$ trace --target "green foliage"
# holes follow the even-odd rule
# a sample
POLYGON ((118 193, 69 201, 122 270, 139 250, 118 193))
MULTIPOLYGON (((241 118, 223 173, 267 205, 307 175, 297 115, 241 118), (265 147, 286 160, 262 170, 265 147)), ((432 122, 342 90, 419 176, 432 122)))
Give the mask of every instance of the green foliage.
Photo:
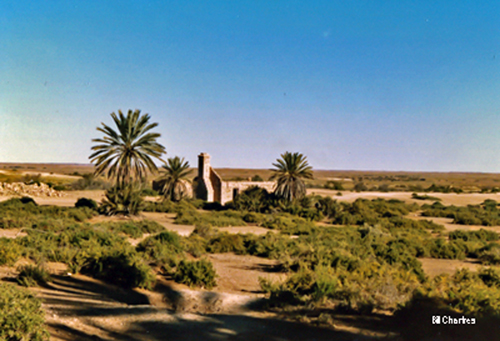
POLYGON ((441 198, 436 197, 427 195, 420 195, 416 193, 412 193, 412 199, 421 200, 428 200, 437 201, 441 201, 441 198))
POLYGON ((178 212, 174 222, 177 224, 186 225, 197 225, 208 224, 216 227, 239 226, 245 226, 246 224, 242 217, 242 213, 235 211, 230 210, 218 212, 212 211, 202 213, 197 211, 193 209, 185 209, 181 208, 178 212))
POLYGON ((277 163, 272 164, 275 168, 271 177, 270 180, 277 180, 277 185, 274 194, 279 198, 290 201, 304 197, 306 193, 306 188, 303 179, 313 179, 312 167, 308 165, 306 157, 302 154, 297 152, 295 153, 286 152, 281 155, 281 159, 277 159, 277 163))
MULTIPOLYGON (((70 186, 72 190, 108 190, 111 186, 109 183, 101 179, 96 178, 95 174, 89 173, 82 175, 82 178, 77 180, 73 182, 70 186)), ((58 191, 57 186, 54 186, 54 189, 58 191)), ((66 186, 62 186, 63 189, 66 189, 66 186)))
POLYGON ((198 261, 192 261, 182 260, 177 267, 177 269, 174 275, 174 280, 180 283, 185 284, 191 287, 203 287, 207 289, 210 289, 216 286, 216 273, 211 262, 205 259, 202 259, 198 261))
POLYGON ((0 202, 0 228, 16 228, 20 227, 29 228, 38 228, 48 230, 61 230, 67 225, 73 224, 76 222, 82 222, 92 217, 97 213, 87 208, 74 208, 51 206, 38 206, 31 202, 24 203, 19 199, 15 198, 0 202))
POLYGON ((165 198, 175 202, 179 201, 184 197, 188 195, 187 178, 192 172, 189 168, 189 163, 182 158, 182 159, 177 156, 173 158, 168 158, 167 163, 162 165, 161 174, 158 181, 162 183, 162 193, 165 198))
POLYGON ((478 258, 482 264, 487 265, 496 265, 500 264, 500 245, 498 244, 490 244, 478 250, 478 258))
POLYGON ((456 230, 449 233, 449 239, 452 240, 475 241, 498 241, 500 238, 499 234, 493 231, 485 230, 486 229, 481 229, 477 231, 456 230))
POLYGON ((145 201, 143 205, 142 211, 147 212, 156 212, 167 213, 171 213, 175 212, 176 208, 176 206, 172 201, 168 200, 164 200, 159 202, 145 201))
POLYGON ((104 198, 99 208, 99 212, 106 215, 137 215, 142 208, 143 203, 143 199, 141 196, 141 187, 137 184, 127 184, 123 185, 117 185, 107 190, 104 198))
POLYGON ((234 198, 233 203, 235 209, 240 211, 259 212, 264 212, 269 205, 270 196, 266 189, 261 188, 257 186, 251 186, 245 190, 240 193, 234 198))
POLYGON ((309 234, 315 227, 314 223, 303 218, 298 217, 287 214, 272 215, 268 220, 262 223, 261 226, 272 229, 276 229, 280 231, 285 234, 294 235, 309 234))
POLYGON ((446 259, 465 259, 466 253, 466 249, 464 244, 453 241, 448 243, 443 239, 435 239, 430 242, 429 250, 431 257, 435 258, 446 259))
POLYGON ((447 185, 443 186, 432 184, 432 185, 423 191, 428 192, 447 193, 461 193, 464 191, 460 188, 458 188, 451 186, 453 185, 447 185))
POLYGON ((93 210, 97 210, 98 206, 97 202, 95 200, 87 198, 79 198, 75 204, 76 209, 77 208, 81 207, 85 207, 89 208, 93 210))
POLYGON ((4 238, 0 238, 0 265, 5 265, 12 266, 18 260, 22 253, 22 249, 16 241, 12 239, 4 238))
POLYGON ((19 288, 11 284, 5 283, 0 283, 0 340, 23 340, 38 341, 49 340, 49 334, 44 325, 44 313, 40 300, 27 290, 19 288))
POLYGON ((480 205, 469 205, 465 207, 445 206, 437 202, 431 205, 422 205, 423 210, 422 215, 424 216, 453 218, 453 223, 464 225, 472 225, 495 226, 500 225, 500 210, 498 209, 498 205, 496 201, 489 199, 484 202, 480 205))
POLYGON ((260 176, 258 175, 254 175, 251 179, 251 181, 257 182, 261 182, 265 180, 260 176))
POLYGON ((403 302, 407 300, 420 283, 417 276, 398 267, 380 264, 376 262, 367 262, 354 271, 348 271, 342 268, 336 268, 328 266, 317 266, 314 270, 303 266, 297 271, 280 284, 274 284, 264 280, 260 280, 262 289, 270 294, 271 302, 278 305, 297 304, 307 305, 312 302, 325 301, 348 307, 355 310, 370 312, 374 309, 394 310, 403 302))
POLYGON ((340 191, 345 189, 340 181, 335 181, 329 180, 329 182, 328 180, 324 186, 324 188, 334 190, 340 191))
POLYGON ((51 277, 49 273, 43 266, 37 265, 25 265, 18 268, 19 273, 17 277, 17 282, 21 285, 27 287, 31 287, 39 285, 44 285, 51 281, 51 277))
POLYGON ((500 298, 499 281, 500 275, 498 270, 488 269, 483 269, 476 273, 464 269, 457 270, 453 276, 445 275, 441 275, 436 277, 431 281, 418 288, 415 292, 413 296, 439 299, 447 306, 461 313, 475 316, 496 315, 500 312, 500 298))
POLYGON ((109 231, 118 233, 122 233, 133 238, 140 238, 145 232, 150 234, 159 232, 164 231, 164 227, 158 223, 154 221, 148 220, 141 220, 137 221, 131 220, 126 222, 110 222, 94 224, 94 226, 102 228, 109 231))
POLYGON ((88 258, 82 268, 81 272, 106 281, 126 288, 133 288, 137 287, 142 288, 151 289, 155 281, 155 277, 150 267, 146 265, 135 251, 131 250, 118 250, 114 249, 101 255, 94 255, 88 258))
POLYGON ((209 241, 207 247, 207 251, 213 253, 220 253, 233 252, 237 254, 244 254, 245 252, 244 240, 242 236, 238 234, 220 233, 213 237, 209 241))
POLYGON ((165 152, 165 148, 156 141, 162 135, 149 131, 159 125, 156 123, 149 124, 150 117, 149 114, 141 115, 140 110, 129 110, 126 116, 119 110, 117 115, 113 112, 111 115, 117 128, 117 132, 102 122, 102 127, 98 127, 97 130, 105 134, 104 138, 93 139, 92 142, 101 143, 92 147, 93 153, 89 158, 96 167, 94 174, 97 176, 101 174, 107 173, 108 178, 115 179, 115 183, 121 190, 125 190, 124 186, 135 181, 139 181, 144 179, 147 171, 156 172, 157 168, 152 158, 160 159, 161 155, 165 152))
POLYGON ((328 212, 333 224, 346 225, 358 225, 369 224, 373 225, 390 218, 403 216, 418 209, 418 205, 415 204, 411 205, 398 200, 390 200, 376 199, 372 200, 358 199, 352 203, 343 202, 339 205, 335 205, 334 203, 329 203, 331 210, 328 212))
POLYGON ((177 266, 181 258, 183 258, 183 247, 181 238, 176 232, 165 231, 156 235, 148 237, 139 244, 136 249, 146 260, 156 265, 164 268, 168 271, 177 266))

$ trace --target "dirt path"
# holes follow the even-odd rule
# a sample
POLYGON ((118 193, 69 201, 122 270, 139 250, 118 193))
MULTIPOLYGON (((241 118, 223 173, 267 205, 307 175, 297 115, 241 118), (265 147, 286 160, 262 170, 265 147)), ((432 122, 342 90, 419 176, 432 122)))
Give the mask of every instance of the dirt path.
POLYGON ((46 311, 46 319, 53 341, 94 340, 122 340, 126 341, 149 340, 290 340, 369 340, 374 338, 361 335, 359 329, 354 328, 350 331, 319 328, 296 322, 283 321, 273 314, 260 312, 258 308, 260 298, 256 295, 241 295, 215 291, 191 290, 180 285, 163 280, 159 281, 155 292, 121 289, 81 275, 71 276, 60 276, 54 276, 54 281, 43 288, 31 289, 44 300, 43 306, 46 311))

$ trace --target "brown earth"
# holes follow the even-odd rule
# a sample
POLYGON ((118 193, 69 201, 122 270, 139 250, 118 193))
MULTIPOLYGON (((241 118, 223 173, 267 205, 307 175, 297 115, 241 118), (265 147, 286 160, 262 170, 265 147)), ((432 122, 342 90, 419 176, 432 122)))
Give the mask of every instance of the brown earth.
MULTIPOLYGON (((282 281, 287 275, 276 271, 277 261, 255 257, 230 254, 212 254, 207 255, 218 273, 217 286, 213 291, 193 290, 160 276, 155 291, 137 290, 125 290, 82 275, 69 275, 64 264, 51 263, 47 265, 54 275, 54 281, 45 287, 31 289, 42 299, 52 340, 240 340, 367 340, 391 334, 390 317, 382 315, 360 316, 336 315, 329 328, 314 327, 298 322, 287 321, 276 315, 259 309, 263 295, 259 283, 259 277, 276 281, 282 281)), ((443 273, 451 273, 460 268, 476 269, 480 266, 472 261, 421 259, 424 270, 430 277, 443 273)), ((411 193, 401 192, 382 193, 368 192, 364 193, 344 192, 342 196, 335 197, 337 191, 321 190, 308 190, 323 195, 331 195, 341 201, 353 201, 357 198, 393 198, 421 204, 421 200, 411 199, 411 193)), ((85 197, 100 201, 103 196, 103 191, 66 192, 65 198, 34 198, 37 203, 43 205, 73 206, 78 198, 85 197)), ((442 199, 444 205, 462 205, 479 203, 488 198, 497 199, 497 194, 431 194, 442 199)), ((174 214, 144 212, 140 217, 156 221, 167 229, 188 236, 195 227, 173 224, 174 214)), ((249 233, 262 234, 270 231, 256 226, 239 226, 219 229, 232 233, 249 233)), ((16 267, 27 262, 23 260, 14 267, 0 267, 0 276, 5 280, 13 280, 17 274, 16 267)), ((454 225, 447 218, 430 218, 436 222, 443 225, 450 231, 457 228, 478 229, 483 227, 454 225)), ((24 235, 23 229, 0 230, 0 237, 16 238, 24 235)), ((100 216, 92 218, 91 222, 129 219, 125 218, 100 216)), ((429 219, 413 214, 412 219, 429 219)), ((489 227, 499 232, 500 227, 489 227)), ((134 245, 140 240, 130 240, 134 245)))
MULTIPOLYGON (((378 198, 387 199, 385 200, 396 199, 410 203, 416 203, 421 205, 425 203, 433 204, 434 200, 417 200, 412 198, 412 192, 362 192, 340 191, 341 196, 336 195, 339 191, 324 189, 308 189, 306 194, 313 194, 325 196, 329 196, 340 201, 352 202, 359 198, 369 199, 370 200, 378 198)), ((500 201, 500 193, 463 193, 459 194, 451 193, 428 193, 429 196, 440 198, 443 205, 453 205, 458 206, 477 205, 489 199, 500 201)))

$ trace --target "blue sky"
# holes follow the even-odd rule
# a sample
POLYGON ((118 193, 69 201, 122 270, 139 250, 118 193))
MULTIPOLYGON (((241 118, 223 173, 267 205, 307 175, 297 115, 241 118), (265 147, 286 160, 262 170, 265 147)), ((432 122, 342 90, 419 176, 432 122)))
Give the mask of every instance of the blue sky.
POLYGON ((2 0, 0 7, 0 162, 57 162, 88 163, 92 139, 101 136, 95 129, 102 122, 112 124, 110 113, 118 110, 139 109, 156 121, 169 157, 179 155, 196 165, 196 155, 202 151, 210 153, 215 167, 268 168, 284 151, 303 152, 315 169, 500 172, 500 3, 496 1, 259 1, 48 1, 2 0))

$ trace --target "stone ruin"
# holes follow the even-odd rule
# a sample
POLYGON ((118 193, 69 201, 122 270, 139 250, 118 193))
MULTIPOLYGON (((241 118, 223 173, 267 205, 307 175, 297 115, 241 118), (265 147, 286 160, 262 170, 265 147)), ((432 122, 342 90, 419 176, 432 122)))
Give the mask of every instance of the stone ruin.
POLYGON ((206 153, 201 153, 198 157, 198 184, 195 195, 196 198, 202 199, 208 202, 218 202, 223 205, 228 202, 233 200, 238 193, 250 187, 255 186, 265 189, 270 192, 274 191, 277 182, 271 181, 223 181, 222 179, 210 165, 210 155, 206 153))
POLYGON ((5 183, 0 182, 0 196, 23 196, 46 197, 60 197, 64 196, 64 193, 60 191, 57 191, 51 188, 47 184, 41 183, 40 185, 36 184, 37 183, 28 185, 24 183, 20 182, 9 183, 5 183))

